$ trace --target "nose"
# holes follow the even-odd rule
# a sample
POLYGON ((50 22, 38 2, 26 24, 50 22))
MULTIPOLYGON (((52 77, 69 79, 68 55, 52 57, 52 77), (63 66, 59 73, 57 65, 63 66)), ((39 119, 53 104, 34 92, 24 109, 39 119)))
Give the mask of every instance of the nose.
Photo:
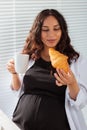
POLYGON ((49 38, 50 37, 53 37, 55 34, 53 30, 50 30, 48 33, 49 38))

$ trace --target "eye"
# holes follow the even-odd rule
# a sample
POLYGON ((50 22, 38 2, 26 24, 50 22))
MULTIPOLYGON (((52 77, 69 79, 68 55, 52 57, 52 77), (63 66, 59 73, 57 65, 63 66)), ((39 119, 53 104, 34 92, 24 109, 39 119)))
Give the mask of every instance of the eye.
POLYGON ((54 28, 54 31, 57 31, 61 29, 60 27, 56 27, 58 28, 54 28))
POLYGON ((47 32, 50 30, 48 29, 42 29, 42 31, 47 32))

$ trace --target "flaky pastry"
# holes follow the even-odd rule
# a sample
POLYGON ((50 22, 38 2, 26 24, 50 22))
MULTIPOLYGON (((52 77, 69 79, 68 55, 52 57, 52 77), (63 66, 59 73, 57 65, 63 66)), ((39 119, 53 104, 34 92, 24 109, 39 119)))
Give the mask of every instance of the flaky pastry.
POLYGON ((49 48, 49 54, 52 66, 55 68, 63 69, 67 74, 69 67, 68 60, 67 62, 68 57, 67 56, 63 54, 58 51, 57 51, 53 48, 49 48))

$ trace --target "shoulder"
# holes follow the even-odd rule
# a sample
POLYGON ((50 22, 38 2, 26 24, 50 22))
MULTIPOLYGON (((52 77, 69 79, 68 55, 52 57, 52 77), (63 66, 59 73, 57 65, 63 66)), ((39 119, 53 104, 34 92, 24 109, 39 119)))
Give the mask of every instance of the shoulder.
POLYGON ((84 64, 86 63, 87 65, 87 57, 83 56, 85 55, 80 55, 77 61, 77 63, 84 64))
POLYGON ((76 63, 78 67, 79 71, 83 71, 84 73, 84 69, 87 73, 86 69, 87 71, 87 57, 83 56, 85 55, 80 55, 76 63))
POLYGON ((71 68, 71 70, 75 73, 73 74, 77 75, 84 73, 83 74, 86 72, 87 74, 87 57, 83 56, 85 55, 80 55, 78 59, 76 60, 78 61, 72 61, 71 68))
POLYGON ((75 61, 72 61, 71 67, 72 66, 76 66, 80 67, 84 65, 87 65, 87 57, 83 56, 85 55, 80 54, 79 58, 75 61))

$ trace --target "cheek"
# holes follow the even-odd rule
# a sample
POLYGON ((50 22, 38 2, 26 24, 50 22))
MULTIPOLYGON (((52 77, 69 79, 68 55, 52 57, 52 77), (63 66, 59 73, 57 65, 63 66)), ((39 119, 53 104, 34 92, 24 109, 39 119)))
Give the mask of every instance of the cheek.
POLYGON ((43 42, 46 38, 46 35, 43 33, 41 33, 41 39, 43 42))
POLYGON ((58 39, 61 39, 62 34, 61 30, 58 34, 57 32, 57 35, 56 35, 58 39))

